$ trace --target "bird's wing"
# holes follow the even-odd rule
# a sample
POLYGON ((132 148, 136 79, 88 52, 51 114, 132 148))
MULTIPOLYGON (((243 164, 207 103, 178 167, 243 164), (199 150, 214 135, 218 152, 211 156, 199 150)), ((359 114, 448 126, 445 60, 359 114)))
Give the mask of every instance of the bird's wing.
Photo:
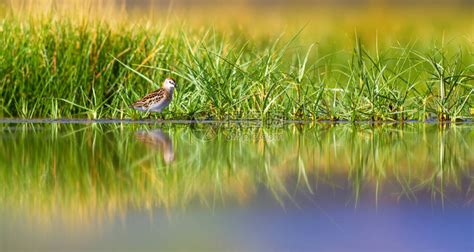
POLYGON ((134 103, 133 102, 133 106, 143 106, 151 102, 160 100, 167 96, 167 92, 162 88, 159 89, 154 91, 146 95, 139 100, 134 103))

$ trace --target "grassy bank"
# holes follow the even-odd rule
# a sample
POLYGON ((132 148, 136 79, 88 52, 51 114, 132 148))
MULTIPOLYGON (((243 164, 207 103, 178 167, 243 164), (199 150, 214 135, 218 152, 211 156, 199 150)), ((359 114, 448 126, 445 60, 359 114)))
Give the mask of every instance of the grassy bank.
POLYGON ((198 23, 186 19, 165 17, 146 21, 117 16, 114 21, 81 16, 48 14, 36 15, 22 15, 7 9, 0 27, 0 117, 39 117, 136 118, 143 116, 129 109, 131 103, 148 92, 157 88, 167 75, 176 78, 179 87, 176 98, 162 118, 185 119, 238 119, 242 118, 263 119, 350 120, 423 120, 431 118, 453 120, 470 117, 470 108, 474 108, 472 32, 469 28, 469 13, 455 12, 442 18, 409 19, 393 16, 383 24, 381 14, 352 20, 357 24, 351 26, 347 20, 338 20, 325 17, 309 23, 278 21, 287 25, 285 32, 268 17, 256 17, 245 27, 239 27, 245 20, 225 25, 198 23), (153 81, 148 82, 119 63, 116 58, 153 81), (390 29, 385 27, 403 27, 398 29, 390 29))

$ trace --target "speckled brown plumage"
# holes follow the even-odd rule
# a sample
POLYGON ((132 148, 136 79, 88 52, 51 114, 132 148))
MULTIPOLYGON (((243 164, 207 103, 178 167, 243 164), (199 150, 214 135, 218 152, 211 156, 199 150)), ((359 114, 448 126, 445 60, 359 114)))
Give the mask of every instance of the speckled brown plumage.
POLYGON ((133 108, 140 111, 153 112, 161 112, 163 108, 167 107, 171 101, 173 97, 173 93, 175 85, 175 81, 169 78, 164 81, 163 87, 148 94, 139 100, 132 104, 133 108))

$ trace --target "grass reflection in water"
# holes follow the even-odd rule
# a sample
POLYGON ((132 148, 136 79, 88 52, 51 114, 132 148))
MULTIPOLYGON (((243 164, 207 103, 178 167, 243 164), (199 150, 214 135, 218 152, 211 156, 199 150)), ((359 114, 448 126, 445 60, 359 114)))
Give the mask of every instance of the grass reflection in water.
POLYGON ((287 124, 269 127, 247 124, 202 124, 183 125, 171 124, 149 125, 117 124, 2 124, 0 144, 0 204, 10 209, 21 209, 46 222, 54 218, 79 221, 123 214, 130 208, 145 209, 185 210, 190 207, 218 208, 235 205, 244 206, 255 200, 260 190, 269 190, 280 205, 299 204, 296 195, 300 192, 328 198, 327 192, 350 191, 345 200, 353 207, 357 207, 361 198, 368 198, 376 206, 380 200, 395 202, 402 200, 416 201, 419 194, 429 194, 433 202, 445 205, 451 194, 463 197, 462 202, 472 206, 473 195, 474 141, 474 126, 467 124, 457 125, 415 124, 386 124, 377 126, 368 124, 321 124, 311 125, 287 124))

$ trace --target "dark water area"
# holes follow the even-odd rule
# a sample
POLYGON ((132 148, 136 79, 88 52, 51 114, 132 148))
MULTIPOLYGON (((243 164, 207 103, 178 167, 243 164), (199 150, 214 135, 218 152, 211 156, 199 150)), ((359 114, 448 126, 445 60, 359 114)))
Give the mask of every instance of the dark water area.
POLYGON ((182 123, 87 122, 49 123, 2 122, 0 128, 0 251, 300 251, 474 251, 474 124, 449 124, 445 125, 416 123, 404 124, 313 124, 281 123, 266 125, 251 122, 194 124, 182 123))

